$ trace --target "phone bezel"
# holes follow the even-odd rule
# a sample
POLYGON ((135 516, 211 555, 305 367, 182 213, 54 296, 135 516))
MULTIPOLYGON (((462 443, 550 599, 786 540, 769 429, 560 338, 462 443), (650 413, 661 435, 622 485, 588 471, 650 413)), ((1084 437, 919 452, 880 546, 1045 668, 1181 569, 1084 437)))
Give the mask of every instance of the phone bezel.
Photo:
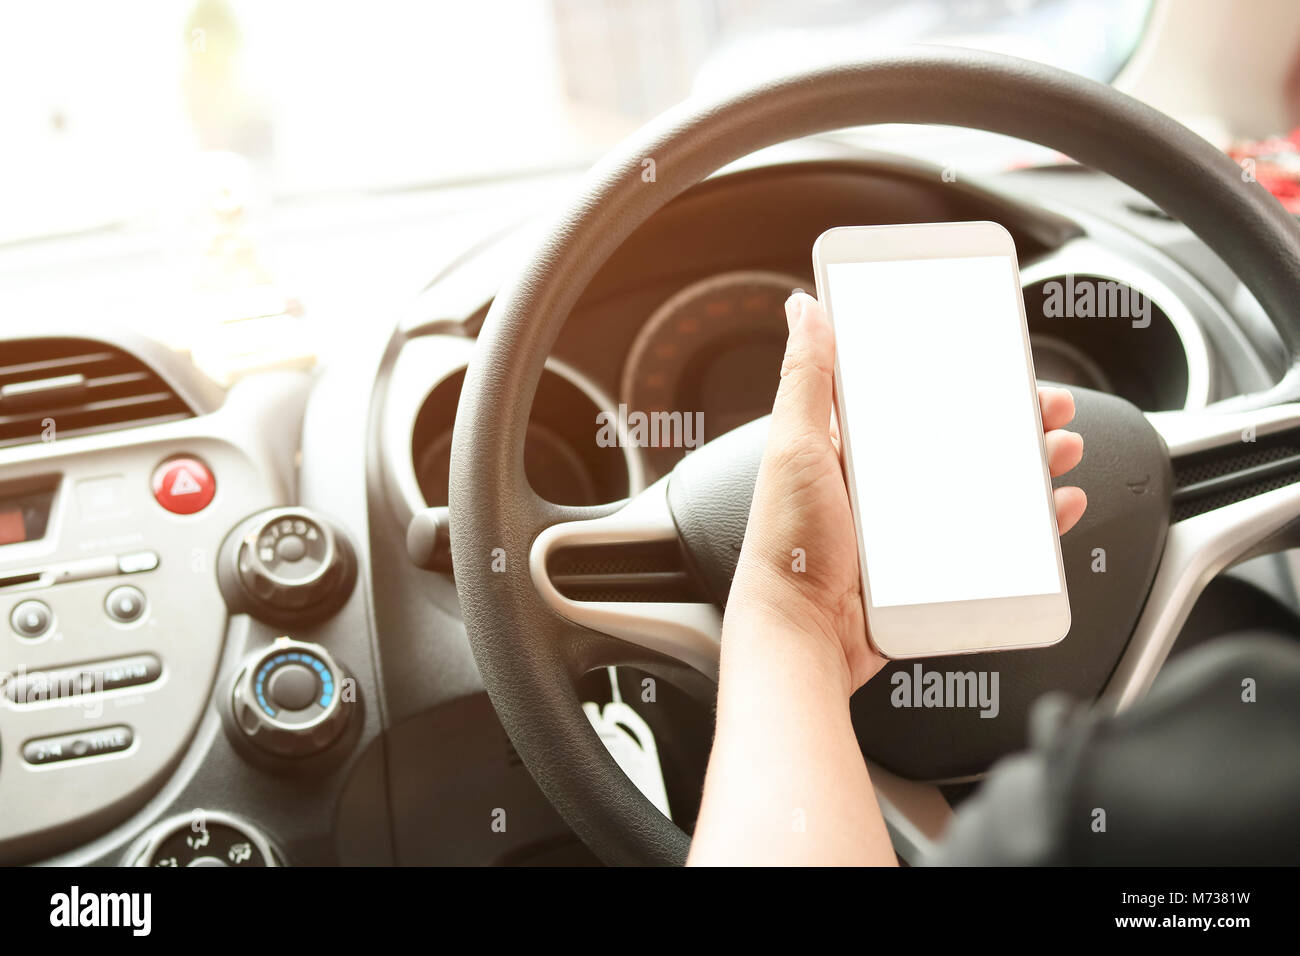
MULTIPOLYGON (((1025 359, 1027 397, 1033 408, 1060 589, 1058 593, 908 605, 876 606, 871 602, 870 577, 864 548, 848 428, 840 428, 842 460, 854 518, 864 608, 870 642, 883 657, 899 659, 1051 646, 1064 638, 1070 629, 1071 613, 1056 517, 1014 240, 1008 231, 996 222, 973 222, 837 227, 822 233, 813 246, 813 262, 818 295, 834 327, 835 319, 829 296, 827 266, 836 263, 951 258, 1004 255, 1010 258, 1025 359)), ((835 364, 835 412, 842 424, 848 421, 838 385, 841 375, 838 351, 835 364)))

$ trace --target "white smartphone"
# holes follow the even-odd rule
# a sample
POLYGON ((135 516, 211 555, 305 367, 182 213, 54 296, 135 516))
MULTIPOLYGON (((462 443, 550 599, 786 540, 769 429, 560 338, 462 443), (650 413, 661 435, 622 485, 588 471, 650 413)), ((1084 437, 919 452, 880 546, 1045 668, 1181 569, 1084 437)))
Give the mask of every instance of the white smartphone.
POLYGON ((837 345, 835 376, 836 405, 846 477, 857 533, 863 598, 871 643, 886 658, 907 658, 1049 646, 1061 640, 1070 629, 1071 617, 1014 242, 1006 230, 991 221, 833 228, 821 235, 812 249, 818 294, 833 324, 837 345))

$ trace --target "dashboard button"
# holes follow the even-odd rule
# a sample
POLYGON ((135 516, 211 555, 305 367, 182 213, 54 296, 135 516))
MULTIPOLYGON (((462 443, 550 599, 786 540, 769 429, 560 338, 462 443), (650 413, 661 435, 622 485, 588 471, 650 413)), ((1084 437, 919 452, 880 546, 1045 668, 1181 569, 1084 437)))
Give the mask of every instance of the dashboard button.
POLYGON ((157 680, 161 673, 161 664, 155 655, 140 655, 140 656, 105 662, 97 666, 95 670, 96 677, 102 680, 102 689, 106 691, 148 683, 157 680))
POLYGON ((169 512, 182 515, 194 514, 203 509, 211 502, 215 494, 215 479, 209 468, 196 458, 188 457, 167 459, 153 473, 152 486, 154 495, 159 504, 169 512))
POLYGON ((143 616, 146 606, 145 594, 137 588, 127 585, 123 585, 115 588, 108 593, 105 603, 105 607, 108 614, 113 620, 121 624, 129 624, 137 622, 143 616))
POLYGON ((38 738, 26 742, 22 749, 23 759, 31 765, 42 765, 119 752, 129 749, 134 739, 132 728, 123 725, 78 733, 38 738))
POLYGON ((39 638, 48 632, 53 622, 53 616, 48 606, 39 600, 27 600, 18 604, 11 613, 10 623, 14 631, 21 636, 30 639, 39 638))
POLYGON ((117 560, 117 571, 122 574, 129 574, 140 573, 155 570, 159 565, 159 557, 154 551, 143 551, 120 555, 117 560))
POLYGON ((50 567, 50 584, 53 585, 110 576, 117 573, 118 561, 113 555, 77 560, 50 567))
POLYGON ((125 479, 120 474, 80 479, 76 483, 76 490, 82 517, 89 520, 121 516, 129 512, 125 491, 125 479))
POLYGON ((31 671, 15 675, 4 686, 4 694, 13 704, 24 704, 75 697, 150 683, 158 679, 161 673, 161 664, 158 658, 151 654, 137 656, 41 671, 31 671))

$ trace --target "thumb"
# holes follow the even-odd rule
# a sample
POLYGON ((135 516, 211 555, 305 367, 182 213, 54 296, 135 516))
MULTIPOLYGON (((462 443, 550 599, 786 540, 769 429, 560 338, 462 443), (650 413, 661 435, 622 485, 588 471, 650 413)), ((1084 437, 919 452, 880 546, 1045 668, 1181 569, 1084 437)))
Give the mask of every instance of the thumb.
POLYGON ((781 379, 773 408, 772 432, 787 441, 796 438, 817 436, 827 441, 833 398, 833 373, 835 357, 835 344, 833 332, 823 307, 816 299, 797 289, 785 303, 789 334, 781 371, 781 379))

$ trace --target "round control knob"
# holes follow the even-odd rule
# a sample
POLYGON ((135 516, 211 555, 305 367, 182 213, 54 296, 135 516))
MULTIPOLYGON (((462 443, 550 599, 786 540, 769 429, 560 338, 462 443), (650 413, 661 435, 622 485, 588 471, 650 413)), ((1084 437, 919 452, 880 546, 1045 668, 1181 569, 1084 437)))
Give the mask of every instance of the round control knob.
POLYGON ((110 591, 105 600, 105 609, 110 618, 120 624, 130 624, 140 620, 144 613, 146 606, 145 596, 139 589, 128 585, 121 585, 110 591))
POLYGON ((266 836, 248 822, 219 811, 195 810, 191 815, 169 818, 152 827, 130 848, 124 861, 127 865, 177 868, 200 867, 221 867, 244 868, 281 866, 280 859, 266 836))
POLYGON ((14 631, 22 637, 34 639, 43 636, 49 631, 53 621, 53 616, 48 606, 39 600, 27 600, 16 605, 11 613, 10 622, 14 631))
POLYGON ((324 750, 339 737, 349 717, 351 701, 345 699, 345 674, 323 647, 283 637, 265 650, 249 659, 236 677, 232 695, 232 711, 239 730, 260 749, 283 756, 305 756, 324 750))
POLYGON ((246 520, 228 537, 220 566, 223 592, 231 606, 273 623, 294 624, 322 618, 337 611, 348 598, 356 577, 355 559, 343 536, 326 521, 303 508, 282 508, 263 512, 246 520))

